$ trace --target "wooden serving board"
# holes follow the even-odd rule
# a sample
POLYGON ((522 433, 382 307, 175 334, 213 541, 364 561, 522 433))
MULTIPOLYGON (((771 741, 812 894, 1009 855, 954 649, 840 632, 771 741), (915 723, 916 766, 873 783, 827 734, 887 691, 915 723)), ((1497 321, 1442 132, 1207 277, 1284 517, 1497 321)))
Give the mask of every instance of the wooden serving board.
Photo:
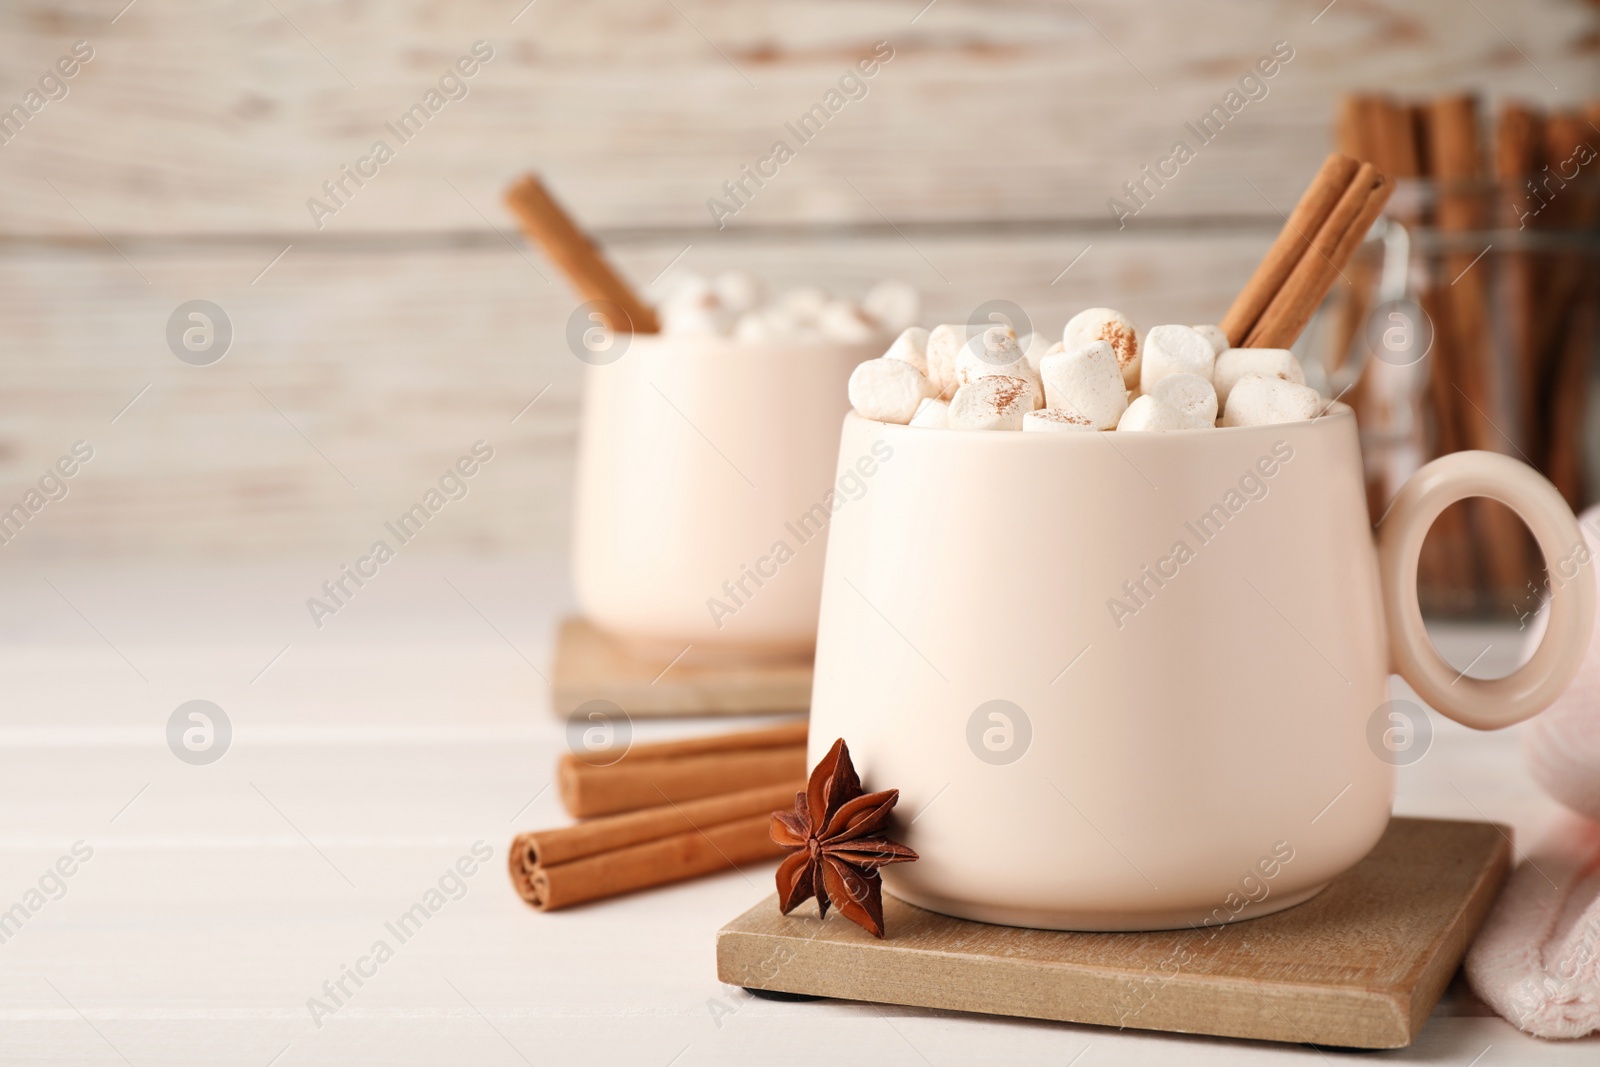
POLYGON ((562 621, 557 640, 552 678, 552 709, 563 719, 585 702, 599 699, 614 703, 631 717, 707 715, 790 714, 809 710, 813 668, 810 661, 737 665, 727 664, 707 665, 681 661, 674 663, 672 653, 655 659, 642 656, 582 618, 570 616, 562 621))
POLYGON ((880 941, 836 915, 820 921, 811 901, 784 918, 771 897, 722 928, 716 941, 719 979, 749 989, 1112 1026, 1357 1048, 1397 1048, 1413 1042, 1456 969, 1509 871, 1510 832, 1487 823, 1395 818, 1369 856, 1303 905, 1262 918, 1210 929, 1140 933, 1076 933, 1004 927, 945 917, 884 895, 887 939, 880 941))

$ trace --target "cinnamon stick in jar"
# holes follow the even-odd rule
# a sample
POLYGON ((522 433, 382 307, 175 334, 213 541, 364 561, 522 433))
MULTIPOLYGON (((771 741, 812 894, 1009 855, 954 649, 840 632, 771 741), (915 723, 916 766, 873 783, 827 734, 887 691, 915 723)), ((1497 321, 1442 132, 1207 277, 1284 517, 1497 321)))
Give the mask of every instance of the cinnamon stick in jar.
POLYGON ((1382 99, 1376 108, 1374 117, 1377 124, 1376 140, 1380 147, 1377 156, 1373 161, 1385 174, 1394 179, 1412 179, 1421 175, 1421 161, 1417 141, 1416 128, 1411 108, 1388 99, 1382 99))
MULTIPOLYGON (((1535 253, 1511 248, 1502 258, 1511 363, 1510 376, 1517 408, 1517 434, 1524 453, 1536 470, 1543 467, 1544 436, 1540 431, 1543 366, 1538 347, 1538 265, 1535 253)), ((1538 169, 1543 137, 1542 119, 1533 109, 1514 101, 1502 105, 1497 124, 1494 171, 1500 197, 1498 225, 1527 235, 1532 217, 1525 184, 1538 169)))
MULTIPOLYGON (((1447 508, 1437 519, 1420 552, 1418 584, 1428 611, 1437 606, 1459 612, 1482 584, 1479 544, 1470 523, 1465 503, 1447 508)), ((1424 454, 1430 459, 1462 450, 1463 445, 1450 325, 1443 306, 1436 258, 1430 259, 1417 299, 1433 327, 1434 345, 1427 358, 1427 405, 1432 433, 1431 450, 1424 454)), ((1429 104, 1414 104, 1406 108, 1414 131, 1420 174, 1435 179, 1429 104)))
MULTIPOLYGON (((1348 94, 1342 99, 1336 128, 1341 152, 1360 162, 1370 162, 1385 174, 1400 176, 1391 163, 1391 153, 1385 139, 1387 131, 1384 115, 1395 106, 1387 99, 1359 94, 1348 94)), ((1349 283, 1346 297, 1340 306, 1326 360, 1329 370, 1343 368, 1353 345, 1357 343, 1369 308, 1369 297, 1378 273, 1373 264, 1359 263, 1347 276, 1349 283)), ((1361 415, 1358 387, 1346 394, 1346 401, 1361 415)), ((1375 519, 1381 512, 1381 508, 1372 512, 1375 519)))
MULTIPOLYGON (((1466 248, 1444 253, 1439 288, 1448 356, 1454 362, 1452 388, 1463 441, 1466 447, 1503 453, 1509 443, 1498 427, 1491 327, 1488 315, 1490 265, 1481 261, 1488 248, 1466 248)), ((1481 233, 1488 218, 1486 195, 1481 183, 1484 160, 1480 136, 1478 99, 1470 94, 1457 94, 1434 101, 1430 109, 1430 153, 1438 186, 1437 221, 1441 233, 1481 233)), ((1473 517, 1488 589, 1495 598, 1515 598, 1529 577, 1529 541, 1521 522, 1503 505, 1471 500, 1465 505, 1473 517)))
POLYGON ((1335 128, 1339 151, 1358 162, 1369 162, 1381 165, 1380 152, 1377 140, 1378 124, 1374 114, 1377 98, 1364 93, 1347 93, 1340 99, 1335 128))
MULTIPOLYGON (((1565 250, 1549 253, 1550 266, 1539 313, 1544 328, 1540 346, 1544 373, 1542 413, 1547 425, 1540 427, 1545 437, 1546 474, 1575 510, 1581 509, 1584 486, 1584 426, 1590 373, 1596 344, 1597 292, 1595 259, 1581 251, 1565 250)), ((1578 166, 1592 133, 1582 113, 1565 111, 1550 114, 1546 123, 1545 156, 1551 172, 1578 173, 1576 181, 1556 187, 1541 217, 1548 217, 1547 227, 1561 229, 1565 235, 1592 230, 1600 216, 1595 178, 1578 166)), ((1589 122, 1600 117, 1596 108, 1590 108, 1589 122)))
POLYGON ((1584 426, 1588 403, 1591 371, 1600 323, 1600 287, 1592 265, 1567 319, 1562 345, 1551 369, 1551 403, 1548 418, 1546 451, 1548 478, 1574 511, 1582 510, 1585 479, 1584 426))
MULTIPOLYGON (((1421 176, 1415 129, 1410 108, 1387 97, 1362 97, 1356 113, 1364 128, 1352 132, 1353 141, 1345 152, 1370 163, 1396 182, 1421 176)), ((1345 401, 1353 408, 1364 437, 1369 430, 1393 440, 1413 402, 1408 386, 1412 371, 1398 371, 1375 359, 1369 359, 1359 378, 1345 394, 1345 401)), ((1332 353, 1341 366, 1349 351, 1368 343, 1363 334, 1377 298, 1382 266, 1381 258, 1353 259, 1345 270, 1346 294, 1339 310, 1332 353)), ((1368 464, 1369 516, 1374 523, 1381 517, 1398 486, 1391 484, 1392 471, 1386 463, 1368 464)), ((1389 213, 1409 229, 1415 222, 1415 209, 1403 206, 1398 213, 1391 208, 1389 213)))

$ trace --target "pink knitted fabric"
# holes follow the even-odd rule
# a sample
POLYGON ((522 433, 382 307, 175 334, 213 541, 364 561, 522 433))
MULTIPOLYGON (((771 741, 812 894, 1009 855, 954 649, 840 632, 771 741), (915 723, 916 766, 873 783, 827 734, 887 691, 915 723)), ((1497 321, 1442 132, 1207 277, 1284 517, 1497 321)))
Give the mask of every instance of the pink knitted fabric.
MULTIPOLYGON (((1598 626, 1583 665, 1570 687, 1551 708, 1532 721, 1527 732, 1527 754, 1533 776, 1549 794, 1577 813, 1565 819, 1513 874, 1466 958, 1465 969, 1470 985, 1484 1001, 1519 1028, 1545 1038, 1577 1038, 1600 1030, 1600 630, 1598 626)), ((1600 582, 1600 506, 1585 512, 1581 523, 1595 559, 1577 579, 1600 582)), ((1541 635, 1542 625, 1530 633, 1530 647, 1541 635)))
POLYGON ((1465 967, 1470 986, 1492 1008, 1519 1028, 1544 1038, 1578 1038, 1600 1029, 1600 825, 1572 815, 1551 842, 1518 866, 1466 957, 1465 967))
MULTIPOLYGON (((1555 704, 1531 723, 1527 738, 1527 753, 1531 771, 1543 789, 1566 806, 1593 820, 1600 821, 1600 626, 1596 627, 1584 662, 1573 682, 1555 704)), ((1600 505, 1587 510, 1580 519, 1590 550, 1598 558, 1586 568, 1592 580, 1600 586, 1600 505)))

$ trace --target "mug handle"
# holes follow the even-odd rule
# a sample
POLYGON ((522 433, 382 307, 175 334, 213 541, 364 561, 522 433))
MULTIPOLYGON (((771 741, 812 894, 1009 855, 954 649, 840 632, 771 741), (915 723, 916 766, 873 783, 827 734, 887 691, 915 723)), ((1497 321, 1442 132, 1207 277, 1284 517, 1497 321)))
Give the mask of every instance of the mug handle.
POLYGON ((1596 609, 1596 588, 1586 569, 1590 554, 1576 520, 1562 496, 1546 478, 1510 457, 1480 450, 1448 454, 1425 465, 1403 486, 1379 525, 1378 554, 1392 666, 1430 706, 1458 722, 1477 729, 1498 729, 1524 720, 1547 708, 1571 682, 1588 650, 1596 609), (1479 496, 1494 499, 1513 509, 1532 532, 1544 557, 1547 573, 1561 576, 1562 584, 1551 581, 1548 627, 1535 654, 1526 664, 1502 679, 1475 679, 1459 674, 1439 656, 1426 631, 1419 605, 1416 580, 1419 554, 1429 528, 1446 507, 1460 499, 1479 496), (1570 578, 1559 572, 1573 559, 1580 565, 1570 578))

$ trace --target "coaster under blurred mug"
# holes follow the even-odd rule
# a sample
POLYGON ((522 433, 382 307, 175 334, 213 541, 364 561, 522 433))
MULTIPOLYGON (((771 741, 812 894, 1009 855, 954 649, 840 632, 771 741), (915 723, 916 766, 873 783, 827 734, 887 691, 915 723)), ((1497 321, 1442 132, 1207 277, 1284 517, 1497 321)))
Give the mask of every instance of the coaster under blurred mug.
POLYGON ((714 662, 806 657, 814 647, 822 574, 824 537, 839 491, 834 481, 838 418, 848 407, 846 384, 855 364, 881 353, 882 341, 856 345, 825 343, 752 344, 717 336, 634 335, 619 360, 588 367, 580 433, 572 559, 578 606, 586 618, 650 656, 670 658, 689 648, 685 661, 714 662))
POLYGON ((977 921, 1058 929, 1133 930, 1198 926, 1269 914, 1308 899, 1369 852, 1391 818, 1398 736, 1427 722, 1423 710, 1388 698, 1391 668, 1443 714, 1481 730, 1511 725, 1547 707, 1577 671, 1594 622, 1593 583, 1568 581, 1553 591, 1547 637, 1527 664, 1501 680, 1459 675, 1432 648, 1417 604, 1416 563, 1428 527, 1448 504, 1470 495, 1496 498, 1528 523, 1548 561, 1571 559, 1583 543, 1574 517, 1548 481, 1508 457, 1475 451, 1445 456, 1419 471, 1395 498, 1372 544, 1354 416, 1337 404, 1313 422, 1167 433, 977 433, 894 426, 846 415, 839 456, 841 472, 867 454, 880 460, 864 496, 836 515, 829 537, 815 668, 810 759, 843 736, 867 785, 901 789, 896 835, 922 858, 882 872, 887 889, 915 905, 977 921))

